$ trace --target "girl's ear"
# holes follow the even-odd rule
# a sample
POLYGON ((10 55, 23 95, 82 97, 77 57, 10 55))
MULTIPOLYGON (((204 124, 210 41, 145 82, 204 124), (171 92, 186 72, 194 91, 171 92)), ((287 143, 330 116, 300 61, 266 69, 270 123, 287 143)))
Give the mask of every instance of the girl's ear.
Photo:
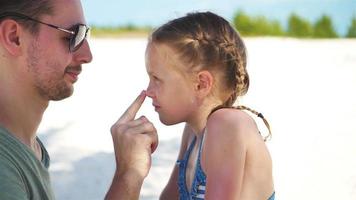
POLYGON ((198 94, 200 97, 204 97, 209 96, 207 95, 211 92, 213 85, 214 79, 212 75, 209 71, 203 70, 205 71, 200 71, 197 75, 197 83, 195 88, 198 93, 198 94))
POLYGON ((4 19, 0 25, 0 42, 10 55, 16 56, 21 55, 21 51, 20 36, 22 29, 20 25, 15 21, 11 19, 6 19, 5 21, 4 19))

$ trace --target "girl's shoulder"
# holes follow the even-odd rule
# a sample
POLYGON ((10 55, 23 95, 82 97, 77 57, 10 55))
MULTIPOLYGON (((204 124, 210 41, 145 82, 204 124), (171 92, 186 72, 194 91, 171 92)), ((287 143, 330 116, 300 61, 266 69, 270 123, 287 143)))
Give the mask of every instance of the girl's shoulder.
POLYGON ((224 167, 232 173, 237 173, 235 169, 242 169, 246 153, 253 142, 254 136, 258 131, 254 120, 250 115, 243 111, 232 108, 221 108, 210 115, 208 119, 204 139, 202 150, 202 157, 201 161, 203 170, 211 175, 213 172, 218 174, 221 167, 221 163, 225 163, 224 167), (235 158, 237 159, 230 159, 235 158))
POLYGON ((224 134, 232 134, 238 136, 246 136, 247 133, 252 132, 258 132, 258 129, 256 123, 252 117, 250 115, 243 111, 238 109, 232 108, 222 108, 212 113, 209 117, 207 123, 207 128, 209 132, 217 134, 221 135, 222 131, 224 134))

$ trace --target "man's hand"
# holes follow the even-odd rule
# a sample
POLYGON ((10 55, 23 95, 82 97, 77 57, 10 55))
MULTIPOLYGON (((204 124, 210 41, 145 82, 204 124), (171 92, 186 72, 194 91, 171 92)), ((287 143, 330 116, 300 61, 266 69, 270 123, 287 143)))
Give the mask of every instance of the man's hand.
POLYGON ((152 123, 148 121, 147 117, 142 116, 136 120, 135 118, 136 114, 144 101, 146 96, 145 92, 144 90, 128 108, 125 112, 117 121, 111 128, 111 132, 113 140, 116 158, 117 170, 116 168, 117 175, 124 173, 129 173, 133 175, 136 175, 143 180, 148 174, 151 164, 151 153, 153 153, 157 146, 158 142, 158 138, 156 130, 152 123))
POLYGON ((135 120, 135 116, 144 101, 146 96, 145 91, 143 91, 111 128, 111 132, 115 151, 116 161, 116 172, 111 186, 105 198, 107 200, 136 200, 139 198, 140 190, 142 186, 144 178, 147 176, 151 166, 151 153, 153 153, 157 147, 158 141, 157 131, 151 122, 149 122, 147 118, 143 116, 135 120))

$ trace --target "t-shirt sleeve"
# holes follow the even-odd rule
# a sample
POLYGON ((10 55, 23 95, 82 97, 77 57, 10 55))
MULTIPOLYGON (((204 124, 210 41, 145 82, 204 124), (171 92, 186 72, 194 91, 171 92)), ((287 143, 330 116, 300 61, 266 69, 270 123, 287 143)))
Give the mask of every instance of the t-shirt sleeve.
POLYGON ((28 198, 25 185, 21 176, 21 174, 17 169, 15 165, 11 164, 12 163, 0 157, 0 199, 3 200, 28 200, 28 198))

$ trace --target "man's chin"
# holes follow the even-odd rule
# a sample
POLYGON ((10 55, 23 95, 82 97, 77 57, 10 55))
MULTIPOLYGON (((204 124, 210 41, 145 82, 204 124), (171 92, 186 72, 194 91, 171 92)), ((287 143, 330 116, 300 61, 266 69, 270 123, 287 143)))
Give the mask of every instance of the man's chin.
POLYGON ((64 91, 61 91, 61 92, 54 95, 49 96, 49 100, 55 101, 59 101, 67 98, 71 96, 72 96, 73 92, 73 88, 69 89, 68 89, 64 91))
POLYGON ((50 99, 50 100, 55 101, 60 101, 67 98, 71 96, 72 95, 66 95, 68 96, 63 96, 50 99))

